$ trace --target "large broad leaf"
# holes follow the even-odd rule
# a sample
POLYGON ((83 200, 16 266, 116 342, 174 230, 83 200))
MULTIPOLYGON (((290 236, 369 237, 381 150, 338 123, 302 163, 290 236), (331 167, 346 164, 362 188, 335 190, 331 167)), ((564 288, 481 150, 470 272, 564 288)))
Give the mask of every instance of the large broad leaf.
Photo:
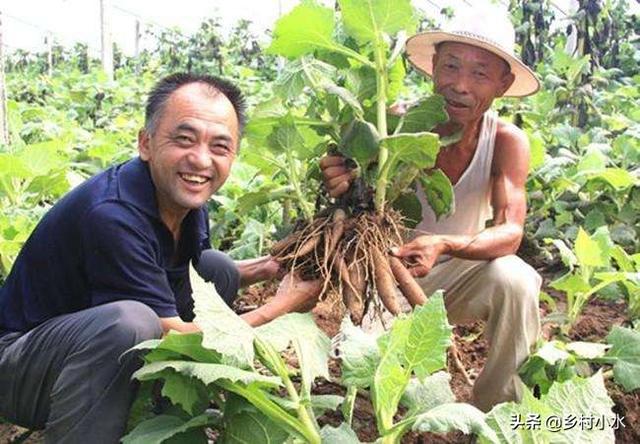
POLYGON ((377 159, 379 143, 379 135, 375 127, 370 123, 364 120, 354 119, 347 127, 343 133, 339 147, 340 152, 346 156, 354 159, 364 170, 373 161, 377 159))
POLYGON ((268 53, 280 55, 290 58, 298 57, 302 55, 311 53, 318 49, 331 49, 335 44, 332 38, 334 30, 334 13, 332 9, 321 6, 311 1, 304 1, 288 14, 279 19, 276 23, 271 44, 267 50, 268 53))
POLYGON ((455 397, 452 391, 449 383, 451 378, 449 374, 443 371, 440 371, 429 376, 422 381, 416 378, 411 379, 404 393, 402 394, 401 403, 409 409, 411 415, 413 415, 428 411, 440 405, 451 403, 455 403, 455 397))
POLYGON ((617 190, 624 189, 639 183, 639 180, 630 172, 624 169, 618 168, 606 168, 604 171, 584 173, 588 180, 598 180, 605 181, 617 190))
POLYGON ((366 333, 361 329, 354 326, 349 317, 345 317, 342 323, 339 335, 340 339, 339 346, 339 355, 341 360, 342 378, 342 382, 346 385, 366 389, 373 383, 373 378, 377 366, 380 361, 380 353, 377 344, 377 337, 371 334, 366 333))
POLYGON ((404 219, 404 225, 408 228, 415 228, 422 219, 422 204, 414 192, 407 192, 402 194, 393 200, 392 206, 395 210, 399 211, 404 219))
POLYGON ((281 73, 278 77, 274 86, 274 91, 278 97, 290 100, 297 99, 305 87, 311 87, 316 88, 320 85, 333 81, 336 76, 336 67, 316 59, 308 57, 304 57, 297 60, 287 63, 281 73))
POLYGON ((401 132, 406 133, 428 132, 438 125, 447 121, 449 117, 445 109, 445 102, 443 96, 439 95, 434 95, 422 100, 416 105, 410 108, 404 116, 401 132))
POLYGON ((431 296, 426 304, 416 307, 410 316, 396 319, 390 331, 379 338, 378 343, 382 353, 382 359, 376 370, 372 392, 378 425, 381 432, 387 431, 391 425, 401 397, 413 372, 418 378, 423 379, 435 371, 445 367, 446 363, 446 351, 451 342, 451 327, 448 323, 441 290, 431 296))
POLYGON ((500 442, 507 443, 553 442, 558 443, 614 443, 614 435, 612 425, 615 421, 615 417, 611 410, 613 403, 607 393, 601 372, 587 379, 575 378, 566 382, 553 384, 547 395, 543 395, 540 400, 536 399, 529 390, 525 390, 522 402, 518 404, 512 402, 496 405, 487 416, 487 422, 498 435, 500 442), (573 423, 572 427, 566 426, 573 423))
POLYGON ((630 391, 634 390, 640 386, 640 332, 626 328, 615 326, 607 337, 607 343, 614 345, 607 353, 603 360, 613 365, 614 377, 616 381, 623 386, 626 391, 630 391))
POLYGON ((202 434, 205 439, 204 430, 206 426, 214 425, 218 422, 215 416, 207 414, 203 414, 186 421, 176 416, 164 415, 157 416, 141 423, 130 433, 122 439, 122 444, 154 444, 163 442, 194 430, 202 429, 202 434))
POLYGON ((280 317, 269 323, 255 329, 257 337, 271 344, 279 351, 286 349, 291 342, 298 356, 305 391, 309 396, 312 383, 316 377, 329 378, 328 363, 330 347, 330 339, 318 327, 310 313, 291 313, 280 317))
POLYGON ((231 310, 217 292, 214 284, 205 282, 194 269, 190 266, 190 281, 193 292, 195 320, 194 321, 203 332, 202 346, 214 350, 224 356, 222 361, 232 365, 246 368, 253 366, 254 350, 253 346, 254 334, 253 329, 235 313, 231 310))
POLYGON ((435 164, 440 147, 438 135, 433 133, 417 133, 413 134, 403 134, 395 135, 384 138, 380 141, 380 145, 388 149, 389 153, 386 165, 384 170, 388 172, 390 178, 395 176, 398 164, 408 164, 414 166, 419 169, 425 169, 432 168, 435 164))
POLYGON ((209 406, 208 392, 205 385, 200 381, 176 372, 170 371, 163 374, 164 383, 162 389, 162 395, 170 399, 173 404, 179 405, 189 414, 193 416, 204 411, 209 406))
POLYGON ((296 127, 294 119, 292 115, 288 115, 280 119, 267 139, 267 145, 274 154, 288 153, 293 155, 298 158, 306 158, 310 151, 305 146, 305 142, 302 136, 296 127))
POLYGON ((475 407, 469 404, 461 403, 450 403, 440 405, 423 414, 418 415, 412 429, 421 432, 444 433, 456 430, 461 431, 466 434, 475 434, 480 436, 489 442, 496 443, 500 442, 496 434, 485 422, 485 414, 475 407))
POLYGON ((409 0, 338 0, 346 33, 353 37, 361 44, 378 43, 383 33, 393 35, 402 30, 406 30, 408 34, 413 34, 417 25, 417 17, 409 0))
POLYGON ((235 414, 229 416, 225 411, 225 424, 224 431, 220 438, 220 443, 225 444, 271 443, 273 444, 284 443, 291 436, 274 421, 256 409, 254 408, 247 408, 235 414))
POLYGON ((419 176, 419 181, 422 187, 428 202, 435 214, 437 219, 450 215, 455 207, 455 196, 452 184, 447 176, 439 168, 419 176))
POLYGON ((146 365, 134 373, 133 377, 140 380, 156 379, 166 370, 171 369, 187 376, 196 378, 206 385, 214 383, 219 380, 224 380, 232 382, 239 382, 243 384, 250 384, 254 383, 269 386, 277 386, 281 384, 280 379, 276 377, 265 376, 255 372, 249 371, 226 365, 220 364, 200 363, 188 361, 158 361, 146 365))
POLYGON ((606 253, 599 243, 591 237, 580 227, 575 243, 575 250, 578 261, 581 266, 589 266, 598 267, 607 265, 607 257, 606 253))
POLYGON ((321 430, 321 438, 323 443, 340 444, 361 444, 356 434, 346 423, 342 423, 339 427, 333 427, 329 425, 325 425, 321 430))

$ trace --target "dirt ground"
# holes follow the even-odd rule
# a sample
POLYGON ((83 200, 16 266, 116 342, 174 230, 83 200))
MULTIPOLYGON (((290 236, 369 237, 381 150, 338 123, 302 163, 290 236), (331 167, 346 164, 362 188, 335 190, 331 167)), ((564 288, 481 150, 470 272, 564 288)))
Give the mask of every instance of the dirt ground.
MULTIPOLYGON (((602 342, 610 330, 614 325, 629 326, 629 319, 625 316, 625 303, 602 300, 592 300, 585 308, 581 317, 570 333, 570 337, 575 340, 602 342)), ((474 323, 466 325, 457 325, 454 330, 459 359, 471 380, 475 379, 484 363, 488 347, 487 343, 482 337, 482 323, 474 323)), ((616 431, 616 443, 640 443, 640 390, 625 394, 612 380, 606 380, 606 386, 615 404, 613 411, 624 417, 624 427, 616 431)), ((359 396, 356 402, 354 413, 353 427, 362 442, 372 442, 377 438, 374 412, 369 400, 359 396)), ((43 441, 41 432, 30 432, 12 425, 0 423, 0 444, 38 444, 43 441)), ((250 288, 237 302, 238 311, 247 311, 263 303, 275 292, 275 284, 250 288)), ((410 433, 403 439, 403 443, 469 443, 469 437, 459 433, 440 435, 410 433)), ((319 325, 328 335, 332 336, 339 330, 340 316, 333 312, 324 304, 320 304, 314 311, 314 315, 319 325)), ((451 384, 454 393, 459 401, 469 401, 471 397, 471 387, 465 380, 461 371, 454 364, 450 354, 449 371, 452 377, 451 384)), ((327 381, 320 381, 314 391, 319 394, 337 394, 344 395, 344 388, 337 384, 327 381)), ((341 413, 336 411, 323 416, 320 422, 338 425, 342 420, 341 413)), ((554 333, 554 325, 546 325, 542 333, 548 338, 554 333)), ((332 375, 339 376, 339 363, 335 361, 330 364, 332 375)), ((548 271, 542 271, 546 284, 550 279, 548 271)), ((541 316, 546 314, 546 306, 542 303, 541 316)), ((559 305, 562 306, 562 297, 555 294, 560 300, 559 305)))

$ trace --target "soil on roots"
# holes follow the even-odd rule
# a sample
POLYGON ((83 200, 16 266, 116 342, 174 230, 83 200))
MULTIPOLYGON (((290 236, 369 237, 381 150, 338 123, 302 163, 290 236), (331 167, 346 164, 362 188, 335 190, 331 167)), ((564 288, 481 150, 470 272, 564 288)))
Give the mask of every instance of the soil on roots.
MULTIPOLYGON (((271 251, 271 255, 282 264, 283 268, 299 275, 305 280, 320 279, 324 283, 321 295, 322 300, 329 303, 337 312, 341 312, 339 304, 347 309, 355 325, 361 324, 364 313, 372 308, 378 313, 383 305, 390 313, 397 314, 400 310, 400 304, 396 299, 396 287, 404 281, 399 280, 396 269, 390 263, 389 248, 402 245, 407 231, 398 212, 389 210, 381 214, 364 211, 349 217, 341 207, 326 210, 312 221, 300 227, 284 239, 275 244, 271 251)), ((406 271, 401 263, 400 267, 406 271)))

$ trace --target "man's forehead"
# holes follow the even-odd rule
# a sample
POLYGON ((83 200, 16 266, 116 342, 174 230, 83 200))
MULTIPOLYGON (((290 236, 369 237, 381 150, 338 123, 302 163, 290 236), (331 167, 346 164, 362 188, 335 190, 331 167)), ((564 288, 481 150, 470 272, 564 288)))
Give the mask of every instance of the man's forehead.
POLYGON ((438 55, 443 56, 459 57, 463 55, 473 54, 478 60, 487 63, 503 65, 508 63, 502 58, 492 52, 480 47, 465 43, 445 41, 437 45, 436 51, 438 55))

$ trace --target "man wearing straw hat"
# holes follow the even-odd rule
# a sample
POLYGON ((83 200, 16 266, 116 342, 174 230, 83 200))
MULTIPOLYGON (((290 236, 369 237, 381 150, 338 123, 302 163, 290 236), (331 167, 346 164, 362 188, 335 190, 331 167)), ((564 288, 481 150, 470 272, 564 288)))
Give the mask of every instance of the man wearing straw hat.
MULTIPOLYGON (((486 411, 499 402, 519 400, 522 395, 522 384, 517 375, 518 368, 527 357, 539 334, 538 296, 541 280, 535 270, 515 255, 522 237, 526 211, 525 185, 529 164, 529 145, 525 134, 517 127, 500 119, 490 108, 494 99, 504 96, 521 97, 536 93, 539 83, 532 71, 514 55, 515 31, 506 13, 495 10, 490 14, 463 15, 456 17, 445 31, 430 31, 415 35, 408 40, 405 52, 412 66, 433 79, 435 91, 444 96, 450 120, 435 130, 443 137, 462 130, 460 141, 441 149, 436 164, 449 178, 454 187, 455 209, 449 217, 438 220, 426 201, 424 190, 418 188, 417 194, 423 205, 422 221, 417 228, 419 234, 410 242, 396 249, 393 254, 404 259, 427 295, 441 288, 445 290, 445 301, 450 322, 457 323, 481 319, 486 323, 484 332, 491 345, 486 363, 473 388, 473 404, 486 411)), ((333 196, 341 195, 349 186, 352 176, 341 157, 331 156, 321 160, 326 185, 333 196)))

